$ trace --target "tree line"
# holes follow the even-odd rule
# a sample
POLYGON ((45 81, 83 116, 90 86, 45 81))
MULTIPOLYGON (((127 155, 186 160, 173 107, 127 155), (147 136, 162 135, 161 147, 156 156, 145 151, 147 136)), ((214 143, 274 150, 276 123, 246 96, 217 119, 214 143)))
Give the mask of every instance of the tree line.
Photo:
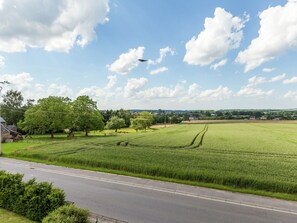
POLYGON ((97 102, 85 95, 77 97, 74 101, 67 97, 48 96, 50 97, 39 99, 36 104, 33 100, 28 100, 24 105, 24 99, 20 91, 9 90, 3 97, 3 101, 1 104, 1 114, 7 123, 17 125, 20 130, 28 134, 42 134, 49 133, 53 139, 54 133, 61 132, 66 130, 69 137, 73 136, 75 131, 83 131, 87 137, 90 130, 94 130, 113 129, 117 132, 121 128, 130 126, 136 130, 145 130, 151 126, 154 122, 153 115, 149 112, 141 112, 137 114, 132 114, 129 111, 122 109, 114 111, 110 110, 102 112, 97 108, 97 102))

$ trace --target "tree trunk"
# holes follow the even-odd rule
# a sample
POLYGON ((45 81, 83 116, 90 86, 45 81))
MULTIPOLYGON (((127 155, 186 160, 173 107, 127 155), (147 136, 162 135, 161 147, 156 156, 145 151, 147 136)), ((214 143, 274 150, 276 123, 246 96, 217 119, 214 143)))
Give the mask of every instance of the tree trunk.
POLYGON ((86 128, 85 132, 85 136, 88 136, 88 130, 86 128))
POLYGON ((117 132, 117 128, 116 127, 115 132, 117 132))
POLYGON ((54 138, 54 135, 52 130, 51 133, 51 138, 54 138))

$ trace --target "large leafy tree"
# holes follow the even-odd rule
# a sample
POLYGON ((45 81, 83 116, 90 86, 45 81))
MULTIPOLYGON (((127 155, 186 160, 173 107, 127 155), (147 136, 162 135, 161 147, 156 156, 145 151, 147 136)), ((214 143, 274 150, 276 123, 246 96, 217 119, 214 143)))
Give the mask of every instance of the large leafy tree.
POLYGON ((22 92, 11 90, 10 90, 6 92, 6 93, 3 97, 3 102, 1 105, 1 114, 8 124, 14 124, 16 125, 19 120, 23 119, 24 115, 24 111, 22 108, 22 106, 24 99, 21 93, 22 92))
POLYGON ((91 130, 103 130, 104 126, 103 118, 100 112, 97 107, 96 102, 92 100, 89 96, 78 96, 76 100, 71 103, 71 130, 77 130, 84 131, 86 136, 88 136, 88 132, 91 130))
POLYGON ((150 127, 153 123, 154 119, 152 114, 149 112, 143 111, 145 112, 140 112, 136 117, 136 118, 131 119, 131 127, 135 129, 136 131, 144 129, 145 130, 150 127))
POLYGON ((49 96, 51 97, 40 99, 38 100, 37 104, 30 107, 28 109, 25 113, 25 118, 23 122, 19 122, 19 126, 25 131, 34 132, 32 131, 37 131, 41 133, 49 132, 51 134, 51 138, 53 138, 55 132, 63 130, 70 125, 70 106, 69 108, 70 99, 66 97, 61 97, 49 96))
POLYGON ((116 133, 117 131, 117 130, 126 126, 125 124, 125 120, 122 118, 120 118, 116 116, 112 116, 109 121, 108 121, 106 125, 106 129, 114 129, 115 131, 116 133))

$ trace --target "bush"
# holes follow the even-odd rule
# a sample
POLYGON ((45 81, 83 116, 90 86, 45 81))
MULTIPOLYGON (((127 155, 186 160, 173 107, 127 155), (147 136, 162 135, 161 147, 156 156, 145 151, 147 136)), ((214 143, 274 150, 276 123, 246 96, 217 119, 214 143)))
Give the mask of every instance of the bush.
POLYGON ((46 217, 43 219, 42 223, 90 223, 89 218, 89 212, 88 210, 79 208, 73 205, 64 205, 51 213, 46 217))
POLYGON ((23 175, 17 174, 10 174, 0 170, 0 207, 24 216, 32 220, 41 222, 41 220, 51 212, 61 206, 65 204, 65 196, 63 191, 57 188, 53 188, 51 184, 44 182, 40 183, 36 183, 34 179, 27 182, 26 183, 22 182, 23 175))

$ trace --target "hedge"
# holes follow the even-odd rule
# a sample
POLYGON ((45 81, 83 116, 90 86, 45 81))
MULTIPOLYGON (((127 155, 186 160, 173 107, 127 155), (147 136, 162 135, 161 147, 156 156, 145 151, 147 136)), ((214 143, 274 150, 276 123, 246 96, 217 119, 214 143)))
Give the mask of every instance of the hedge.
POLYGON ((17 174, 11 174, 4 171, 0 171, 0 208, 2 208, 24 216, 31 220, 41 222, 43 218, 56 209, 61 206, 65 204, 65 194, 61 189, 55 188, 50 184, 45 182, 39 183, 35 182, 35 179, 31 180, 27 182, 22 182, 23 175, 17 174))

